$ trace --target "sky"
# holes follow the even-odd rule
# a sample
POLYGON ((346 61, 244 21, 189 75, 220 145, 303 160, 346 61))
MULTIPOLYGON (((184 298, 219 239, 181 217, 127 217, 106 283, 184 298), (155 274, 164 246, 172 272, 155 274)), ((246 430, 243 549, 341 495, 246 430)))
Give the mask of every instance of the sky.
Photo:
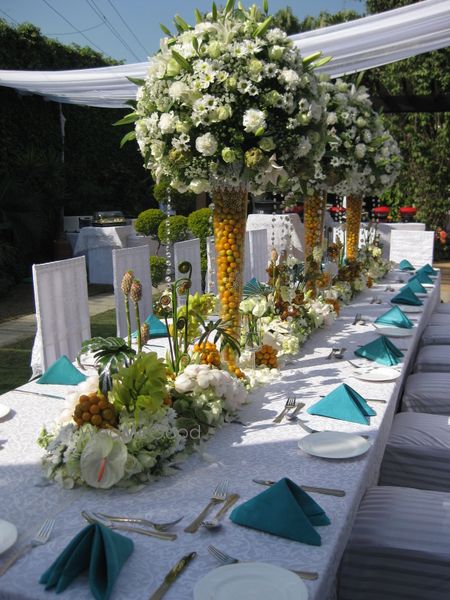
MULTIPOLYGON (((89 46, 117 60, 122 60, 126 63, 143 62, 158 49, 160 39, 163 35, 159 26, 162 23, 173 30, 172 19, 175 14, 180 14, 190 25, 195 23, 194 8, 204 11, 211 9, 212 0, 0 0, 0 16, 13 26, 27 21, 39 27, 44 35, 57 39, 65 44, 75 43, 81 46, 89 46)), ((269 0, 269 10, 271 14, 289 5, 296 16, 302 18, 308 15, 316 16, 322 11, 334 13, 344 9, 350 9, 360 12, 364 12, 364 2, 360 0, 269 0)), ((261 0, 242 0, 245 6, 255 3, 261 5, 261 0)), ((221 4, 220 0, 216 0, 217 5, 221 4)))

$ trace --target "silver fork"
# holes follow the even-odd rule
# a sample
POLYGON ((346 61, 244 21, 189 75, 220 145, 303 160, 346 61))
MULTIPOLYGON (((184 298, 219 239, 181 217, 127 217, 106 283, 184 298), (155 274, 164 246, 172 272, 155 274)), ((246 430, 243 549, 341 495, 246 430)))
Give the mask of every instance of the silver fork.
POLYGON ((177 539, 177 535, 173 533, 156 531, 151 531, 147 529, 130 526, 126 524, 116 524, 102 518, 90 514, 85 511, 81 511, 81 515, 88 523, 95 524, 99 524, 113 530, 126 531, 132 533, 136 533, 168 541, 172 541, 177 539))
POLYGON ((157 531, 166 531, 176 524, 180 522, 184 517, 181 517, 175 520, 168 522, 162 523, 158 523, 142 518, 134 518, 117 516, 113 516, 103 513, 95 511, 91 513, 95 516, 97 515, 101 518, 103 518, 113 522, 126 523, 131 523, 145 525, 153 528, 157 531))
POLYGON ((280 423, 287 412, 291 409, 295 407, 296 403, 296 398, 294 397, 288 397, 284 407, 283 409, 273 420, 274 423, 280 423))
MULTIPOLYGON (((214 546, 208 545, 208 550, 218 561, 224 565, 237 564, 235 563, 245 562, 231 556, 223 552, 214 546)), ((299 576, 304 579, 313 580, 318 579, 318 573, 316 572, 303 571, 291 570, 291 571, 299 576)))
POLYGON ((16 561, 30 551, 34 547, 45 544, 49 539, 52 531, 55 524, 55 520, 51 519, 47 519, 42 525, 38 531, 35 537, 31 539, 29 543, 23 547, 10 558, 0 569, 0 577, 8 571, 10 567, 14 565, 16 561))
POLYGON ((189 533, 194 533, 198 530, 211 508, 215 505, 222 502, 226 499, 229 484, 228 480, 224 480, 219 483, 214 490, 209 502, 199 515, 183 530, 189 533))

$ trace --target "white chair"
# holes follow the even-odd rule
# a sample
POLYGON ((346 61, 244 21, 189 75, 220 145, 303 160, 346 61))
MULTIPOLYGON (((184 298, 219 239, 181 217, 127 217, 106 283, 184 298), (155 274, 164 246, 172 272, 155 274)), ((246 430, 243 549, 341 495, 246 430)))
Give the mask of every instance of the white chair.
POLYGON ((420 341, 423 346, 430 345, 450 345, 450 323, 446 324, 440 324, 442 325, 434 324, 428 325, 425 329, 421 337, 420 341))
POLYGON ((418 268, 428 263, 432 264, 433 260, 434 240, 434 232, 428 231, 392 230, 390 240, 390 249, 389 260, 398 263, 403 259, 408 259, 414 267, 418 268))
POLYGON ((70 259, 41 264, 36 264, 32 267, 37 329, 32 353, 31 366, 34 377, 45 371, 53 362, 63 355, 67 355, 70 360, 74 360, 80 350, 83 340, 91 338, 87 283, 86 260, 83 256, 70 259))
POLYGON ((422 372, 410 375, 407 379, 405 388, 402 399, 402 412, 419 412, 431 414, 447 415, 450 416, 450 373, 422 372))
POLYGON ((244 284, 250 279, 254 277, 260 282, 267 283, 268 277, 267 269, 269 260, 269 251, 268 234, 267 229, 255 229, 247 232, 248 238, 248 245, 246 237, 246 246, 245 250, 246 256, 248 255, 250 263, 250 276, 244 282, 244 284))
POLYGON ((217 294, 217 282, 216 259, 216 251, 215 247, 214 236, 207 236, 207 261, 206 286, 206 293, 217 294))
POLYGON ((425 224, 412 222, 413 223, 380 223, 377 228, 380 238, 380 242, 382 246, 382 257, 389 261, 390 253, 391 233, 394 229, 404 231, 425 231, 425 224))
POLYGON ((202 293, 201 259, 200 248, 200 240, 197 238, 180 242, 174 243, 174 253, 175 275, 176 279, 186 276, 178 271, 178 265, 184 261, 188 261, 192 266, 191 283, 190 294, 194 294, 197 292, 202 293))
POLYGON ((450 303, 438 303, 436 307, 434 312, 437 313, 450 314, 450 303))
MULTIPOLYGON (((141 324, 152 312, 152 287, 149 258, 150 254, 148 245, 144 245, 131 248, 126 248, 113 250, 112 254, 113 260, 113 277, 116 312, 117 336, 126 338, 128 329, 127 325, 125 308, 124 295, 121 289, 122 278, 127 271, 132 270, 135 278, 141 282, 142 288, 142 299, 139 303, 139 313, 141 324)), ((136 320, 134 307, 130 305, 130 318, 132 331, 136 330, 136 320)))
POLYGON ((445 373, 450 372, 450 345, 430 345, 424 346, 419 350, 414 367, 414 373, 422 372, 445 373))

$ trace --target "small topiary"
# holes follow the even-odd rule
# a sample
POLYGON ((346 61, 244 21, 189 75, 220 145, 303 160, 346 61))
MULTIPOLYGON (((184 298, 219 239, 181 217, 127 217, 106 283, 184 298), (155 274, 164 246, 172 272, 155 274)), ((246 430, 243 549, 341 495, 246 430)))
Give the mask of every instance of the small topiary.
POLYGON ((167 263, 165 257, 155 256, 150 256, 150 266, 152 286, 156 288, 164 281, 165 276, 167 268, 167 263))
POLYGON ((186 216, 176 215, 167 218, 159 224, 158 231, 158 237, 161 243, 164 244, 173 243, 186 240, 189 234, 188 227, 188 220, 186 216))
POLYGON ((160 182, 154 185, 152 190, 155 200, 160 204, 166 205, 170 193, 171 207, 177 214, 188 215, 195 207, 196 198, 195 194, 188 192, 182 194, 174 189, 169 187, 169 184, 166 178, 162 178, 160 182))
POLYGON ((158 228, 161 222, 165 220, 166 216, 160 209, 147 209, 139 214, 135 223, 135 229, 137 232, 142 234, 156 237, 158 233, 158 228))
POLYGON ((208 236, 212 235, 212 210, 209 208, 202 208, 191 213, 188 218, 188 225, 189 229, 194 236, 200 240, 201 266, 202 276, 205 276, 207 268, 207 252, 206 241, 208 236))

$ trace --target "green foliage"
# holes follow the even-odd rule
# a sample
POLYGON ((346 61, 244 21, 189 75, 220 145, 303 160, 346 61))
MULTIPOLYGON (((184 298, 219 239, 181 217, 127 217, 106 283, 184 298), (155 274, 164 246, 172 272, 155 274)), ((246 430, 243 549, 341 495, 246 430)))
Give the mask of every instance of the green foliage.
POLYGON ((158 256, 150 256, 150 268, 151 274, 152 286, 156 288, 163 282, 166 274, 167 266, 166 258, 158 256))
POLYGON ((208 236, 212 235, 212 226, 211 222, 212 212, 210 208, 202 208, 191 213, 188 217, 188 225, 189 229, 194 236, 195 237, 200 239, 201 267, 202 275, 206 274, 207 266, 207 249, 206 242, 208 236))
POLYGON ((8 290, 25 275, 25 270, 23 260, 23 258, 18 250, 9 243, 0 241, 0 298, 7 294, 8 290))
POLYGON ((160 209, 152 208, 144 211, 139 214, 135 223, 135 230, 139 233, 144 235, 156 237, 158 233, 158 228, 160 223, 164 221, 166 217, 164 213, 160 209))
POLYGON ((166 385, 167 381, 166 370, 163 360, 158 358, 156 353, 150 352, 151 353, 140 354, 130 366, 120 369, 117 374, 113 376, 113 387, 111 395, 113 403, 119 411, 125 409, 131 414, 135 414, 136 420, 139 420, 139 410, 145 410, 154 413, 162 406, 166 395, 166 385))
POLYGON ((187 216, 195 207, 196 196, 192 193, 189 192, 182 194, 172 188, 169 188, 168 182, 163 179, 161 181, 153 186, 153 195, 156 201, 160 204, 166 205, 170 194, 170 201, 171 207, 177 214, 181 214, 187 216))
POLYGON ((323 11, 316 17, 308 16, 301 20, 293 14, 291 7, 289 6, 284 9, 280 9, 273 17, 272 25, 283 30, 289 35, 312 30, 349 21, 357 19, 364 15, 352 10, 344 10, 333 14, 323 11))
POLYGON ((188 237, 188 221, 187 217, 180 215, 174 215, 176 216, 171 216, 165 219, 160 224, 158 228, 158 237, 161 243, 165 244, 178 242, 186 240, 188 237))
POLYGON ((81 350, 77 358, 77 362, 81 364, 80 360, 82 355, 88 352, 93 352, 94 363, 99 375, 99 383, 101 391, 106 394, 112 388, 112 375, 118 372, 119 368, 123 366, 129 366, 133 360, 136 353, 133 349, 126 344, 125 340, 119 337, 109 337, 107 338, 98 337, 83 341, 81 350))

